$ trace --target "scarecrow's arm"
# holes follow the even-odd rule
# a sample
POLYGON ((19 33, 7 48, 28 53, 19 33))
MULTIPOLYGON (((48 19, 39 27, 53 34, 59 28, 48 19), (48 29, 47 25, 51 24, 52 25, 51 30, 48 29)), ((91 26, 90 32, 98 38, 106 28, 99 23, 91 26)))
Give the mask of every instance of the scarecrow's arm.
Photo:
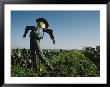
POLYGON ((31 30, 35 29, 35 26, 26 26, 25 31, 23 37, 26 37, 26 33, 27 34, 29 30, 31 30))

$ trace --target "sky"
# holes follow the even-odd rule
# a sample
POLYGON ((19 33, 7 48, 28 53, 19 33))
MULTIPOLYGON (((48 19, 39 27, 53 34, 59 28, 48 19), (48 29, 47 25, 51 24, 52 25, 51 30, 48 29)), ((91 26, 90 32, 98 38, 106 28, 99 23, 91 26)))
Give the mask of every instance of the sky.
POLYGON ((50 26, 49 27, 51 30, 52 28, 55 34, 56 45, 53 44, 51 38, 50 40, 50 36, 46 33, 44 33, 44 38, 41 40, 40 45, 42 49, 82 49, 83 47, 87 47, 89 46, 94 47, 100 45, 100 11, 11 11, 11 48, 29 48, 30 46, 30 40, 29 33, 31 32, 28 33, 26 38, 23 38, 23 36, 25 29, 26 26, 36 26, 36 21, 34 21, 38 18, 44 18, 48 21, 50 26))

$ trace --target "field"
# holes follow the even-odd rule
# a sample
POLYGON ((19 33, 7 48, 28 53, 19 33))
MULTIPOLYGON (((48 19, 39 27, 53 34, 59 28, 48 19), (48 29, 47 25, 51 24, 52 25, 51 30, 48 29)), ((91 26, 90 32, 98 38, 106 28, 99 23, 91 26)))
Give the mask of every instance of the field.
POLYGON ((40 63, 40 68, 36 74, 32 69, 31 71, 31 61, 30 56, 31 58, 30 51, 29 49, 22 48, 24 49, 12 49, 11 52, 11 76, 14 77, 99 77, 100 75, 100 46, 96 46, 95 48, 89 47, 85 47, 81 50, 74 49, 72 50, 54 49, 43 49, 43 52, 46 57, 50 63, 51 63, 54 68, 54 70, 48 70, 46 66, 45 67, 43 63, 40 63))

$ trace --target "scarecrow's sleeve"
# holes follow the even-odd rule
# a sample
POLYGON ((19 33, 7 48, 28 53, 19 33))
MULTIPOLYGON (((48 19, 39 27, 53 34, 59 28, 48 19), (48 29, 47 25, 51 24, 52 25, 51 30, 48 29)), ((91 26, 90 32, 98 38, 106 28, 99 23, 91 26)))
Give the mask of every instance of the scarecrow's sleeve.
POLYGON ((55 36, 53 30, 44 28, 43 31, 49 34, 51 39, 52 39, 54 44, 55 44, 55 36))
POLYGON ((31 30, 35 29, 35 26, 26 26, 25 31, 23 37, 26 37, 26 33, 27 34, 29 30, 31 30))

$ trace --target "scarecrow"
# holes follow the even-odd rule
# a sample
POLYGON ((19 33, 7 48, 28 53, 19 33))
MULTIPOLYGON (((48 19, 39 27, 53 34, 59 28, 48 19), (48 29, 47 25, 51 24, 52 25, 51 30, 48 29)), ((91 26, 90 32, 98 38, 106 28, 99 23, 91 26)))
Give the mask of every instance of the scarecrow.
POLYGON ((37 26, 26 26, 25 31, 23 37, 26 37, 26 35, 28 32, 29 30, 30 32, 30 44, 31 58, 33 71, 34 70, 38 69, 37 68, 37 59, 39 58, 44 65, 48 67, 48 68, 53 70, 54 69, 50 63, 49 63, 47 59, 43 54, 42 49, 40 47, 40 40, 43 39, 44 33, 45 32, 49 34, 51 39, 52 39, 53 43, 54 44, 55 44, 55 40, 53 30, 52 29, 48 29, 49 25, 47 20, 43 18, 39 18, 37 19, 36 20, 37 26))

